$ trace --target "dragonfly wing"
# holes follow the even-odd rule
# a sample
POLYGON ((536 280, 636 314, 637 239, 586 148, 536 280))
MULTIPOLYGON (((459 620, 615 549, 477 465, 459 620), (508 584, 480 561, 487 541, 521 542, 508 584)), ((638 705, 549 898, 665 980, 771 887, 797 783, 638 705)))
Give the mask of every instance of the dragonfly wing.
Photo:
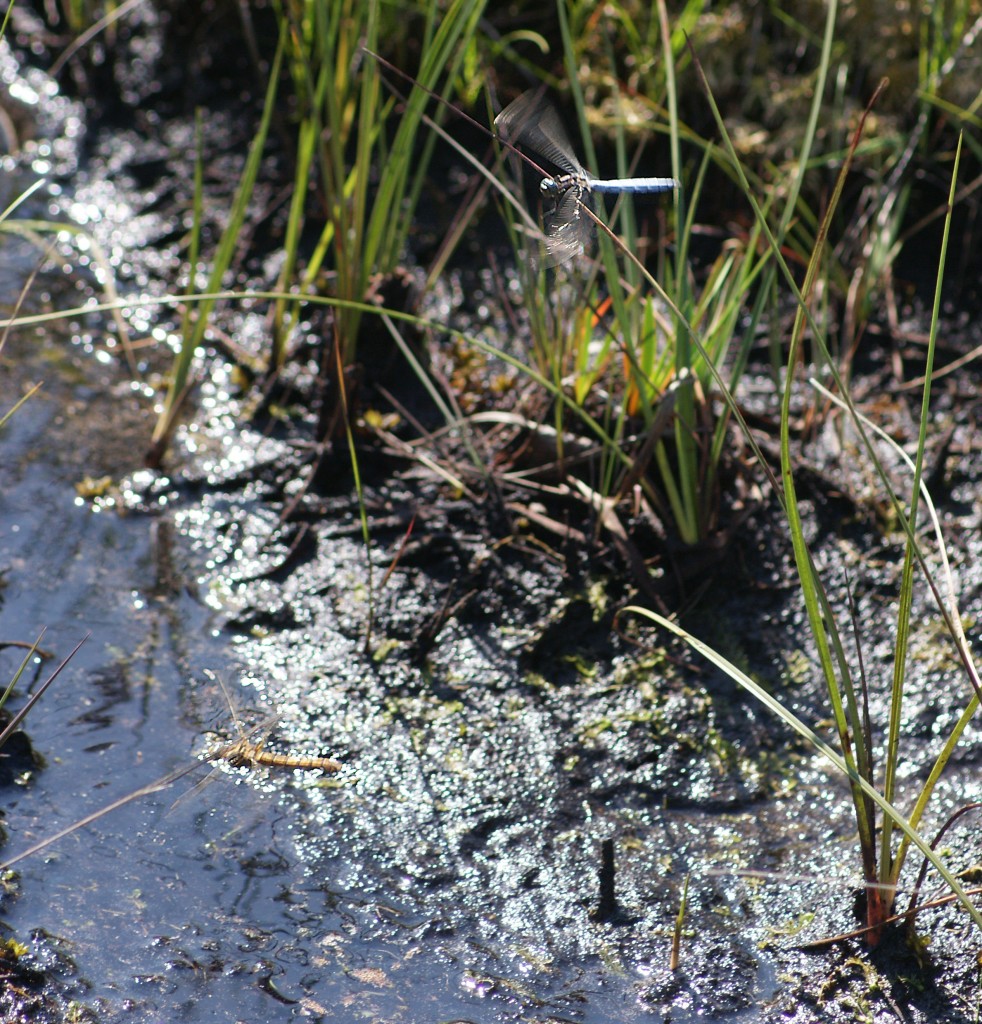
POLYGON ((543 221, 545 229, 544 252, 540 254, 540 266, 547 268, 556 266, 583 254, 588 250, 593 235, 593 223, 582 207, 588 200, 588 193, 580 187, 571 186, 558 195, 552 208, 544 210, 543 221))
POLYGON ((522 94, 495 118, 495 129, 502 138, 511 143, 524 145, 549 161, 565 173, 584 177, 588 174, 576 158, 567 133, 556 110, 544 97, 541 90, 531 90, 522 94))
POLYGON ((208 773, 193 786, 175 799, 166 812, 165 817, 173 813, 178 809, 196 798, 213 782, 220 777, 220 768, 216 767, 211 769, 208 773))

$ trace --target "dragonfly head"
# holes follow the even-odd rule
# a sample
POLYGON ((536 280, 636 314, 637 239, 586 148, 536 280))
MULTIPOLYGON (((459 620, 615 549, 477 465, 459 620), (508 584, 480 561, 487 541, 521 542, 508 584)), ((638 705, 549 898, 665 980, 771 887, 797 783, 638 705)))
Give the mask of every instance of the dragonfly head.
POLYGON ((572 174, 564 174, 557 177, 547 177, 542 179, 540 183, 540 191, 543 197, 547 197, 554 200, 563 195, 571 188, 577 188, 580 195, 583 191, 584 179, 572 174))

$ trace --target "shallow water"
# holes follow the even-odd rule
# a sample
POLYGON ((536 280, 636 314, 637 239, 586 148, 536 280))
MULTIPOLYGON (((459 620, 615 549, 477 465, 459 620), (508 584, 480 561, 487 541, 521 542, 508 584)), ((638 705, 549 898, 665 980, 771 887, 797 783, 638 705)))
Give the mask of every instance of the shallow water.
MULTIPOLYGON (((163 572, 182 579, 163 540, 165 526, 143 515, 102 514, 75 496, 74 486, 86 475, 120 472, 119 454, 105 451, 107 420, 115 419, 114 431, 134 429, 115 414, 125 403, 98 390, 80 362, 74 383, 59 381, 51 345, 32 346, 32 355, 47 356, 45 389, 18 412, 3 435, 3 501, 0 510, 0 563, 7 569, 1 622, 6 639, 31 640, 46 627, 42 646, 59 660, 88 632, 89 639, 29 717, 28 726, 35 748, 46 764, 24 787, 7 794, 8 855, 191 760, 199 741, 202 715, 220 713, 192 692, 191 676, 202 665, 221 668, 226 658, 201 605, 179 589, 161 585, 163 572)), ((136 985, 132 977, 170 974, 159 950, 186 942, 187 923, 169 928, 163 922, 213 918, 212 899, 188 874, 192 864, 195 876, 211 874, 207 844, 218 842, 231 829, 249 829, 268 818, 258 810, 265 798, 252 787, 225 785, 226 800, 198 801, 165 818, 174 791, 142 800, 21 864, 20 898, 6 909, 6 920, 19 937, 36 928, 63 938, 79 964, 86 1002, 130 998, 155 987, 149 981, 136 985), (178 898, 185 906, 178 916, 168 904, 178 898), (152 908, 149 921, 139 913, 148 901, 152 908)), ((16 361, 17 377, 30 379, 31 363, 9 345, 5 356, 16 361)), ((21 655, 10 649, 3 653, 3 674, 9 677, 21 655)))

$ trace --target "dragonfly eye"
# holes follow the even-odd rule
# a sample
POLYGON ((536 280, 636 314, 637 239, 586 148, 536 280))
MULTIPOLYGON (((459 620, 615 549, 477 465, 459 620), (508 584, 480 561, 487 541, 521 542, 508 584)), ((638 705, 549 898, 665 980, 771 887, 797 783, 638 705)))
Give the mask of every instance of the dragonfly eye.
POLYGON ((560 191, 560 185, 558 181, 552 178, 543 178, 540 183, 540 191, 545 196, 553 197, 558 195, 560 191))

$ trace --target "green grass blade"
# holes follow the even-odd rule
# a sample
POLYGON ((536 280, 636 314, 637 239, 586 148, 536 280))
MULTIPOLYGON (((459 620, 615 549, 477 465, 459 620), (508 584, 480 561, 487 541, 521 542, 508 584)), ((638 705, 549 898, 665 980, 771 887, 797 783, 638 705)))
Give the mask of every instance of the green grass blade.
POLYGON ((766 690, 721 655, 669 619, 650 610, 630 605, 621 614, 634 614, 650 620, 680 638, 697 653, 720 669, 807 742, 849 780, 850 786, 856 788, 879 808, 886 820, 891 820, 905 835, 911 844, 919 849, 935 868, 978 928, 982 931, 982 915, 958 881, 948 869, 943 859, 919 833, 895 806, 890 802, 866 779, 861 776, 849 759, 842 756, 806 724, 781 704, 766 690))
MULTIPOLYGON (((961 154, 961 137, 959 137, 951 180, 937 273, 923 384, 921 410, 907 533, 894 653, 894 664, 884 786, 884 795, 892 801, 900 758, 900 735, 902 723, 902 710, 910 630, 910 618, 913 599, 913 574, 915 559, 918 501, 920 496, 928 425, 931 420, 930 403, 933 372, 945 269, 961 154)), ((889 861, 891 846, 891 827, 885 821, 881 841, 881 858, 885 868, 888 864, 890 877, 896 877, 903 863, 899 850, 896 862, 889 861)))
MULTIPOLYGON (((229 219, 218 245, 207 287, 207 293, 218 294, 223 278, 231 266, 258 175, 267 136, 272 118, 285 45, 285 31, 281 35, 272 66, 259 127, 250 149, 232 206, 229 219)), ((156 424, 151 441, 150 461, 159 460, 175 425, 181 404, 188 386, 191 365, 208 327, 209 318, 216 300, 206 299, 197 307, 197 316, 189 335, 185 336, 171 372, 171 378, 163 410, 156 424)))

